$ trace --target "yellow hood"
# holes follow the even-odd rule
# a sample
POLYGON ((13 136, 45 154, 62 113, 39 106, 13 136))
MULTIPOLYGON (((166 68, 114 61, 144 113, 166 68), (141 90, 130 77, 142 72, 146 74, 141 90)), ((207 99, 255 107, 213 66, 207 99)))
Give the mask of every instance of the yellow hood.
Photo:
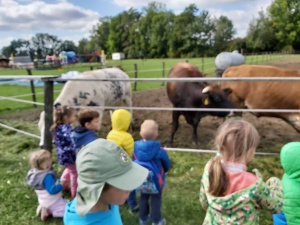
POLYGON ((124 109, 118 109, 113 112, 111 120, 112 122, 112 128, 113 130, 122 131, 127 131, 130 125, 131 120, 131 116, 130 112, 124 109))

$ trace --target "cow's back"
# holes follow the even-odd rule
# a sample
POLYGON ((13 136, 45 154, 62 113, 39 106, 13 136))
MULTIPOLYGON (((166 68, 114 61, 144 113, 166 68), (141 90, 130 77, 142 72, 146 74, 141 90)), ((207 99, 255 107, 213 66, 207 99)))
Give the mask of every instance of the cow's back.
POLYGON ((129 78, 127 74, 118 68, 109 68, 103 69, 95 70, 84 72, 76 76, 75 79, 82 79, 82 81, 75 81, 69 80, 65 85, 62 90, 60 94, 57 98, 55 102, 60 102, 63 106, 64 104, 69 105, 112 105, 110 106, 119 105, 123 101, 125 97, 131 97, 131 87, 130 82, 120 81, 109 81, 110 79, 118 78, 125 80, 129 78), (107 79, 108 81, 95 81, 99 79, 107 79), (90 79, 94 81, 86 81, 90 79))
MULTIPOLYGON (((193 101, 193 99, 198 91, 200 95, 205 85, 200 82, 175 82, 171 81, 173 82, 168 82, 167 87, 167 93, 170 100, 173 104, 173 105, 177 105, 180 103, 182 108, 184 103, 191 105, 186 101, 193 101)), ((203 75, 198 69, 198 68, 188 63, 184 62, 180 62, 175 65, 170 71, 168 77, 171 78, 192 78, 203 77, 203 75)))
MULTIPOLYGON (((249 108, 272 109, 298 109, 300 105, 300 82, 288 81, 236 81, 232 82, 226 81, 228 82, 221 82, 221 88, 231 88, 233 92, 230 96, 230 98, 236 105, 241 106, 241 104, 249 108)), ((223 75, 224 78, 229 77, 300 77, 300 72, 295 70, 289 70, 273 66, 253 65, 240 65, 242 66, 237 66, 226 69, 223 75)))

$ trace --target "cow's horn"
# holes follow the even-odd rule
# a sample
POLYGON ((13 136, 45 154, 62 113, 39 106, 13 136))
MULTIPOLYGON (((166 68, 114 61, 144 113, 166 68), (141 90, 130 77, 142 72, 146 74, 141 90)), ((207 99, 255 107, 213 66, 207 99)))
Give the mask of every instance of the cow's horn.
POLYGON ((211 87, 210 86, 206 86, 202 91, 202 93, 209 93, 207 92, 211 91, 211 87))

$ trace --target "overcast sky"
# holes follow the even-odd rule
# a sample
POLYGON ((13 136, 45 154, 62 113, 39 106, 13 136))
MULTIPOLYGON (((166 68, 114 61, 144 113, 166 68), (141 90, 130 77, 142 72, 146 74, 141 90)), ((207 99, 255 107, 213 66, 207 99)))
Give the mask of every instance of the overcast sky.
MULTIPOLYGON (((151 0, 50 0, 0 0, 0 50, 5 46, 9 45, 12 40, 22 38, 28 40, 37 33, 48 33, 52 35, 56 35, 60 40, 71 40, 78 44, 78 41, 84 37, 88 38, 94 24, 96 24, 100 17, 109 16, 114 16, 123 11, 132 7, 139 10, 142 6, 147 6, 151 0)), ((258 11, 271 5, 272 0, 187 0, 183 1, 175 0, 157 0, 166 4, 167 8, 171 10, 176 14, 181 13, 187 5, 194 3, 201 10, 208 10, 211 16, 216 16, 225 15, 232 20, 237 31, 237 37, 245 37, 247 30, 249 21, 258 15, 258 11)))

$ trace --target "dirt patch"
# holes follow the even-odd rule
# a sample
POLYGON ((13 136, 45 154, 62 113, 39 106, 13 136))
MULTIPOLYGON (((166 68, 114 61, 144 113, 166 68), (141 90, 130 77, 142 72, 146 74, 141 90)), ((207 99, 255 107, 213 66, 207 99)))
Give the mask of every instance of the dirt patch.
MULTIPOLYGON (((299 141, 300 136, 290 125, 280 119, 272 118, 257 118, 249 113, 244 113, 243 118, 253 124, 258 130, 261 136, 261 143, 258 151, 273 152, 278 152, 284 143, 291 141, 299 141)), ((186 123, 183 117, 180 118, 180 125, 179 129, 175 135, 173 147, 179 147, 205 149, 213 149, 213 138, 217 128, 222 123, 222 119, 207 116, 201 120, 198 128, 199 146, 192 145, 192 127, 186 123)), ((166 111, 134 110, 134 121, 136 130, 132 132, 135 139, 139 139, 139 125, 146 119, 153 119, 157 121, 159 125, 159 138, 164 146, 167 142, 171 131, 171 125, 172 115, 171 111, 166 111)), ((172 107, 172 106, 168 99, 165 86, 161 88, 148 91, 134 92, 133 97, 133 106, 140 107, 172 107)), ((37 124, 41 108, 37 109, 31 109, 28 111, 22 111, 7 115, 0 116, 1 120, 15 119, 17 120, 36 121, 37 124)), ((300 70, 300 62, 297 60, 290 60, 288 61, 284 61, 268 63, 268 64, 286 68, 300 70)), ((109 131, 110 127, 110 120, 109 115, 106 111, 103 121, 103 126, 100 132, 100 137, 105 137, 109 131)))

